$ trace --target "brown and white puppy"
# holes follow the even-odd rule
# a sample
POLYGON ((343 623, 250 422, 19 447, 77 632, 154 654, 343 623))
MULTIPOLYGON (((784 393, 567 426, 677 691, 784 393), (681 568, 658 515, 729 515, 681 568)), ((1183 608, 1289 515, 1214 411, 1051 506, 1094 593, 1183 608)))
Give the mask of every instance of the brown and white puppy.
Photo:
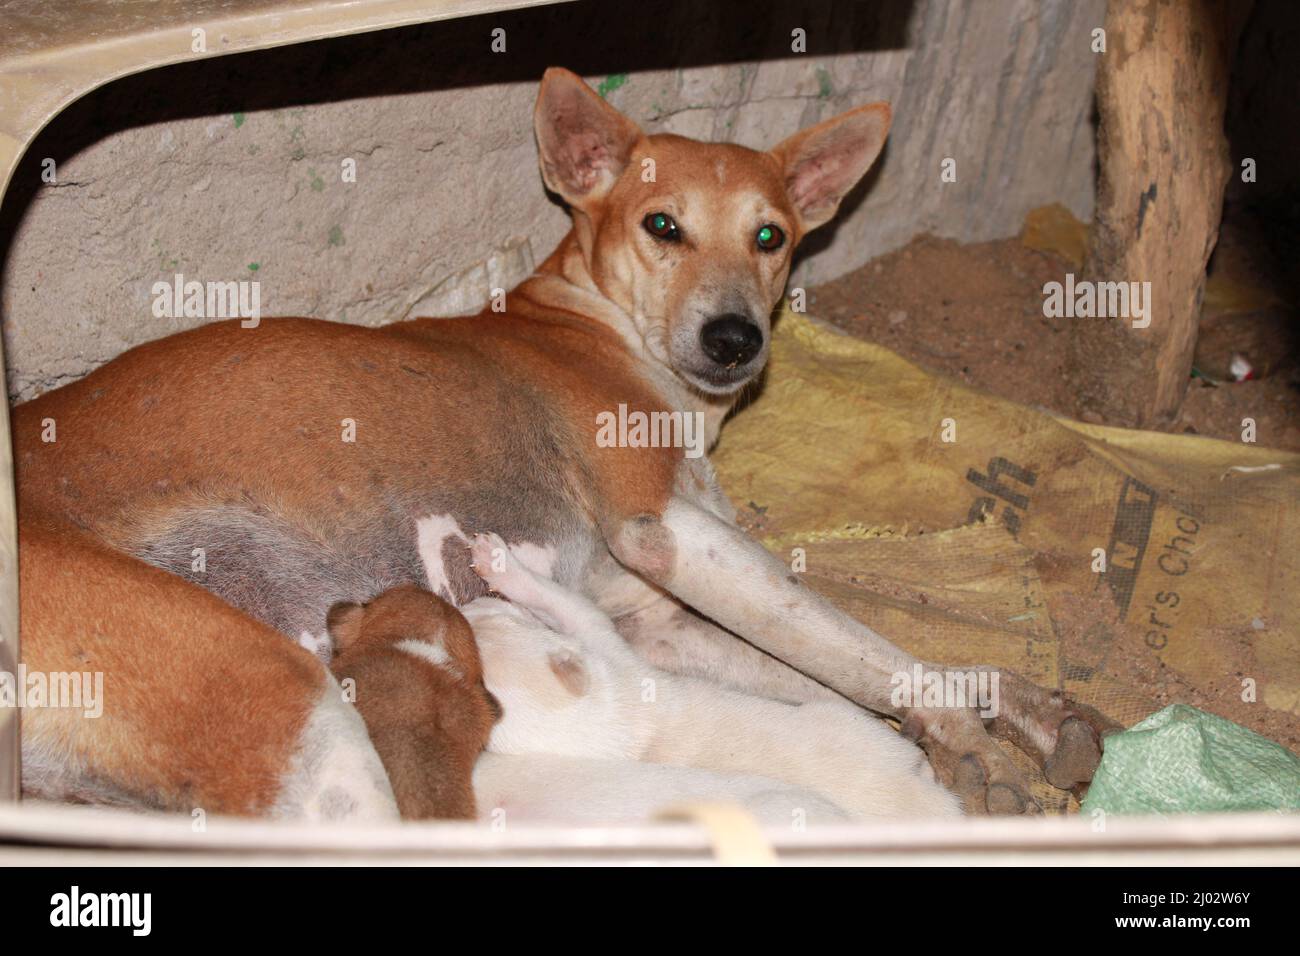
POLYGON ((336 652, 331 667, 363 718, 392 786, 403 819, 471 819, 476 815, 471 779, 475 762, 485 747, 501 708, 484 685, 480 658, 470 626, 460 612, 439 598, 412 584, 392 588, 365 605, 341 604, 331 610, 327 627, 336 652))
MULTIPOLYGON (((807 232, 827 222, 881 152, 891 117, 887 104, 866 104, 793 135, 768 151, 645 133, 567 70, 551 69, 543 78, 534 115, 543 179, 572 210, 573 229, 535 274, 506 296, 506 310, 457 319, 420 318, 376 329, 308 319, 267 319, 251 330, 235 322, 212 324, 133 349, 84 378, 15 409, 13 428, 20 507, 38 508, 110 541, 146 582, 147 564, 174 572, 293 639, 323 633, 333 603, 366 600, 399 583, 419 583, 461 605, 485 592, 465 557, 469 534, 493 528, 526 564, 595 601, 652 663, 746 691, 794 702, 826 697, 828 687, 864 707, 897 716, 975 813, 1037 811, 1020 772, 990 737, 975 710, 898 706, 891 675, 912 670, 917 660, 815 593, 740 529, 705 457, 727 413, 763 368, 769 345, 769 318, 788 277, 792 251, 807 232), (601 421, 622 413, 682 424, 679 441, 605 441, 601 421), (688 449, 684 423, 702 423, 703 436, 688 449), (58 441, 42 441, 48 418, 58 423, 58 441), (343 423, 351 421, 356 440, 339 440, 343 423)), ((1089 778, 1099 758, 1096 717, 1058 696, 1003 673, 998 729, 1032 754, 1063 788, 1089 778)), ((154 679, 183 685, 199 672, 184 661, 164 660, 154 679)), ((127 581, 115 600, 130 603, 136 589, 127 581)))

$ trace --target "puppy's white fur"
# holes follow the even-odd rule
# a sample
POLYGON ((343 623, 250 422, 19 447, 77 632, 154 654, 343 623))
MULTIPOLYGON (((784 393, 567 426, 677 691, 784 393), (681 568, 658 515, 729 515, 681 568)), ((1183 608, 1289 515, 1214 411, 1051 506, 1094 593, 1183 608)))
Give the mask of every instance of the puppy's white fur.
MULTIPOLYGON (((708 770, 714 777, 695 781, 628 770, 609 774, 607 806, 621 799, 640 806, 669 801, 697 786, 711 797, 731 796, 742 801, 756 793, 753 777, 768 778, 827 799, 853 818, 959 815, 959 800, 938 784, 918 747, 845 701, 793 705, 739 693, 714 684, 658 670, 637 657, 618 634, 609 618, 584 598, 525 568, 495 535, 477 535, 473 547, 475 568, 491 587, 512 602, 480 597, 462 609, 473 627, 483 661, 485 682, 503 705, 504 717, 493 730, 488 749, 498 754, 647 762, 708 770), (648 796, 638 788, 659 786, 664 790, 648 796)), ((517 793, 529 779, 559 779, 576 765, 534 760, 514 771, 498 761, 484 775, 484 785, 517 793)), ((588 793, 599 785, 599 768, 573 790, 588 793)))
POLYGON ((481 756, 474 769, 473 784, 480 817, 488 821, 503 812, 505 822, 563 822, 588 825, 648 822, 667 807, 691 803, 734 802, 749 811, 760 824, 776 828, 846 822, 850 817, 824 797, 769 778, 732 774, 721 774, 697 768, 621 760, 589 759, 540 754, 506 755, 488 752, 481 756))

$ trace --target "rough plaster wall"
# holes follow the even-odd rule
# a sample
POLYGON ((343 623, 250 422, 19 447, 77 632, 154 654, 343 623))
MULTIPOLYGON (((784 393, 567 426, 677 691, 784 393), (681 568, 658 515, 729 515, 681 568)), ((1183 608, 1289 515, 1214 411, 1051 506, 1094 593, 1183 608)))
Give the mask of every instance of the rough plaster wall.
POLYGON ((793 284, 826 281, 926 231, 970 241, 1015 234, 1027 209, 1058 200, 1088 219, 1093 197, 1091 28, 1100 24, 1105 0, 883 0, 869 4, 807 2, 756 15, 747 3, 640 3, 611 18, 609 5, 588 3, 490 16, 175 67, 120 81, 86 98, 57 119, 29 151, 0 212, 0 293, 11 399, 23 400, 81 375, 133 345, 207 320, 153 316, 151 286, 180 272, 188 280, 257 279, 263 315, 302 314, 373 325, 412 315, 474 311, 492 287, 513 285, 544 257, 567 228, 567 217, 542 193, 530 124, 536 79, 548 62, 572 66, 647 129, 765 146, 850 106, 878 98, 892 100, 896 121, 883 161, 834 228, 817 237, 798 264, 793 284), (489 33, 497 25, 507 30, 507 54, 488 52, 489 33), (807 30, 808 53, 790 53, 790 30, 807 30), (57 184, 39 181, 44 157, 57 159, 57 184), (940 183, 940 162, 957 159, 957 183, 940 183), (356 183, 342 182, 343 160, 356 160, 356 183))

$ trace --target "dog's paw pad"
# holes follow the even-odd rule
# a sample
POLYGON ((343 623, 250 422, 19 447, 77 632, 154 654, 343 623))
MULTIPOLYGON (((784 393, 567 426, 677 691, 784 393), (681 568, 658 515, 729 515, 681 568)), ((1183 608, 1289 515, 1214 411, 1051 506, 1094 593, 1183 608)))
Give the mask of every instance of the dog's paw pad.
POLYGON ((1026 790, 1018 785, 1007 783, 995 783, 987 787, 985 796, 987 812, 994 815, 1033 815, 1041 813, 1041 809, 1026 790))
POLYGON ((1058 729, 1056 746, 1044 763, 1044 774, 1049 783, 1060 789, 1069 790, 1079 785, 1090 781, 1101 759, 1101 744, 1099 736, 1089 724, 1076 717, 1067 717, 1058 729))
POLYGON ((1027 784, 1008 759, 994 747, 974 752, 968 752, 959 757, 951 751, 941 749, 933 756, 940 761, 939 776, 948 780, 950 790, 964 802, 967 814, 1022 815, 1038 815, 1042 813, 1041 807, 1029 792, 1027 784))

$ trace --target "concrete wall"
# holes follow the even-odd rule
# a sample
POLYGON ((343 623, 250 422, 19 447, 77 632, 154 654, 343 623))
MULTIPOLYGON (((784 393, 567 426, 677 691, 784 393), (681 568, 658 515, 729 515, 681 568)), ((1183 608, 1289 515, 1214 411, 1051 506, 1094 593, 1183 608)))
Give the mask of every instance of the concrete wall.
POLYGON ((831 279, 925 231, 969 241, 1013 235, 1028 209, 1057 200, 1088 219, 1093 202, 1092 29, 1101 24, 1105 0, 893 0, 791 4, 769 13, 729 0, 709 4, 666 2, 585 3, 481 17, 174 67, 119 81, 75 104, 48 128, 30 150, 0 210, 0 296, 10 397, 21 401, 84 374, 133 345, 206 320, 154 316, 151 289, 158 280, 259 279, 263 314, 304 314, 373 325, 412 315, 473 311, 491 286, 511 286, 548 252, 567 227, 565 214, 543 195, 529 121, 536 81, 546 64, 566 65, 592 78, 606 97, 649 129, 766 147, 804 126, 870 99, 890 99, 897 119, 883 161, 835 226, 811 242, 795 273, 798 285, 831 279), (940 182, 940 163, 956 159, 957 183, 940 182), (806 30, 807 53, 791 52, 791 30, 806 30), (505 29, 506 53, 491 52, 491 32, 505 29), (45 159, 55 160, 55 183, 41 180, 45 159), (342 181, 346 160, 355 161, 356 183, 342 181))

